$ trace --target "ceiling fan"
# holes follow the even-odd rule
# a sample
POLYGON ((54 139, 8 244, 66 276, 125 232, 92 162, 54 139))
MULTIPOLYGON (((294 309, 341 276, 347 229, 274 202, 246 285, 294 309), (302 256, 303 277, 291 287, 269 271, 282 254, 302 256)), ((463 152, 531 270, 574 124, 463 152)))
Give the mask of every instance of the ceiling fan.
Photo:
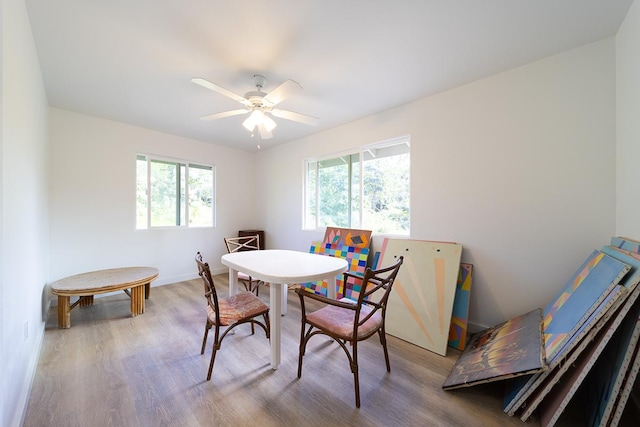
POLYGON ((243 97, 201 78, 191 78, 192 82, 206 88, 240 102, 246 108, 211 114, 201 117, 202 120, 213 120, 243 114, 251 113, 249 117, 243 122, 243 126, 250 131, 252 136, 257 126, 260 136, 263 140, 272 138, 272 131, 277 125, 270 115, 276 117, 314 126, 318 124, 319 119, 314 117, 290 111, 273 108, 290 96, 300 92, 303 88, 299 83, 289 79, 267 94, 261 90, 267 81, 263 75, 254 75, 252 80, 257 90, 248 92, 243 97))

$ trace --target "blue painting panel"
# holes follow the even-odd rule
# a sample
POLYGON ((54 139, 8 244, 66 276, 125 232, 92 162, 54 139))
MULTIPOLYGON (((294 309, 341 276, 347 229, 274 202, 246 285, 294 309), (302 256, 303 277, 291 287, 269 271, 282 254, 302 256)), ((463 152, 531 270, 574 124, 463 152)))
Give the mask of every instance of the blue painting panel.
POLYGON ((631 270, 626 274, 620 283, 622 285, 630 292, 634 290, 640 281, 640 255, 632 254, 633 256, 609 246, 603 246, 602 252, 630 266, 631 270))
POLYGON ((552 321, 545 327, 545 333, 558 333, 570 331, 576 324, 581 323, 580 320, 593 311, 597 302, 602 300, 616 283, 621 279, 620 274, 629 270, 627 265, 609 256, 604 256, 596 265, 575 289, 575 290, 567 292, 568 297, 553 317, 552 321))
POLYGON ((544 319, 544 328, 546 356, 548 360, 552 359, 561 348, 564 342, 570 338, 593 312, 614 287, 629 270, 630 266, 599 251, 594 251, 587 260, 565 286, 554 302, 545 308, 544 319))
POLYGON ((624 237, 612 237, 610 245, 627 251, 636 253, 640 253, 640 242, 624 237))

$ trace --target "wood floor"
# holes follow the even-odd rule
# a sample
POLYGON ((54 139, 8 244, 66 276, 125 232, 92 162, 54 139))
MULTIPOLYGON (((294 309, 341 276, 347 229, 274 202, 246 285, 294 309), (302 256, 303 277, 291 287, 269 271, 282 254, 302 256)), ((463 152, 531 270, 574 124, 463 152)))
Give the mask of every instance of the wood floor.
MULTIPOLYGON (((388 340, 392 373, 386 373, 382 349, 377 338, 369 339, 359 347, 362 407, 357 409, 354 403, 353 378, 344 354, 338 345, 318 336, 309 343, 302 378, 297 380, 297 357, 300 329, 299 303, 294 292, 288 294, 288 314, 283 317, 282 364, 276 371, 271 369, 269 342, 258 329, 252 337, 249 326, 238 328, 236 335, 227 337, 217 356, 211 381, 205 381, 211 349, 209 341, 205 355, 199 355, 205 320, 202 282, 198 279, 153 288, 143 315, 131 318, 128 298, 124 293, 96 299, 94 306, 71 311, 71 329, 57 329, 57 311, 52 308, 47 324, 43 346, 25 417, 25 426, 331 426, 539 426, 537 419, 526 423, 502 413, 503 384, 496 383, 445 392, 440 387, 460 354, 450 349, 446 358, 390 336, 388 340)), ((213 277, 223 294, 227 292, 227 275, 213 277)), ((259 296, 268 303, 268 289, 262 288, 259 296)))

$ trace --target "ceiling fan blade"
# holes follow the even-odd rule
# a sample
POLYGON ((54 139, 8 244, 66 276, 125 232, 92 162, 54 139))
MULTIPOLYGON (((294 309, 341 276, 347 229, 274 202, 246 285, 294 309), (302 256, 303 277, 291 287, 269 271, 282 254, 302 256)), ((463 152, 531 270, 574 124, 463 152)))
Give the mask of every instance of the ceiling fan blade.
POLYGON ((260 125, 259 123, 258 127, 260 134, 261 139, 271 139, 273 136, 271 131, 267 129, 264 122, 260 122, 260 125))
POLYGON ((303 88, 299 83, 292 80, 288 80, 283 83, 277 87, 264 97, 263 101, 267 101, 270 106, 274 106, 281 102, 285 99, 297 93, 301 92, 303 88))
POLYGON ((212 83, 204 79, 200 78, 193 78, 190 80, 194 83, 211 90, 228 97, 232 99, 242 103, 245 105, 250 105, 249 101, 245 98, 226 89, 212 83))
POLYGON ((216 113, 200 117, 201 120, 207 120, 207 121, 219 119, 233 116, 243 114, 247 114, 251 110, 244 109, 241 109, 237 110, 232 110, 224 112, 216 113))
POLYGON ((274 109, 270 111, 273 116, 289 120, 298 122, 309 125, 316 126, 319 122, 318 118, 290 111, 277 109, 274 109))

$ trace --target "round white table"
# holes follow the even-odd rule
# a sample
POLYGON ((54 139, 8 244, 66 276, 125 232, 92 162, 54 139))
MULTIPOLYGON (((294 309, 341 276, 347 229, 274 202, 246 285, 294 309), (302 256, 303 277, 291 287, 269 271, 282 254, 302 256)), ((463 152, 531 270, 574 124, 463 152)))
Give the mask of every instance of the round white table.
MULTIPOLYGON (((223 255, 220 261, 229 268, 229 295, 235 295, 238 291, 238 271, 242 272, 260 280, 270 283, 270 313, 271 335, 271 364, 273 369, 277 369, 281 361, 281 315, 285 312, 282 307, 286 307, 286 291, 282 290, 289 284, 296 284, 327 279, 328 280, 335 280, 336 276, 347 270, 349 264, 344 259, 321 255, 289 250, 258 250, 252 251, 237 252, 223 255)), ((335 298, 335 286, 328 286, 330 298, 335 298)))

